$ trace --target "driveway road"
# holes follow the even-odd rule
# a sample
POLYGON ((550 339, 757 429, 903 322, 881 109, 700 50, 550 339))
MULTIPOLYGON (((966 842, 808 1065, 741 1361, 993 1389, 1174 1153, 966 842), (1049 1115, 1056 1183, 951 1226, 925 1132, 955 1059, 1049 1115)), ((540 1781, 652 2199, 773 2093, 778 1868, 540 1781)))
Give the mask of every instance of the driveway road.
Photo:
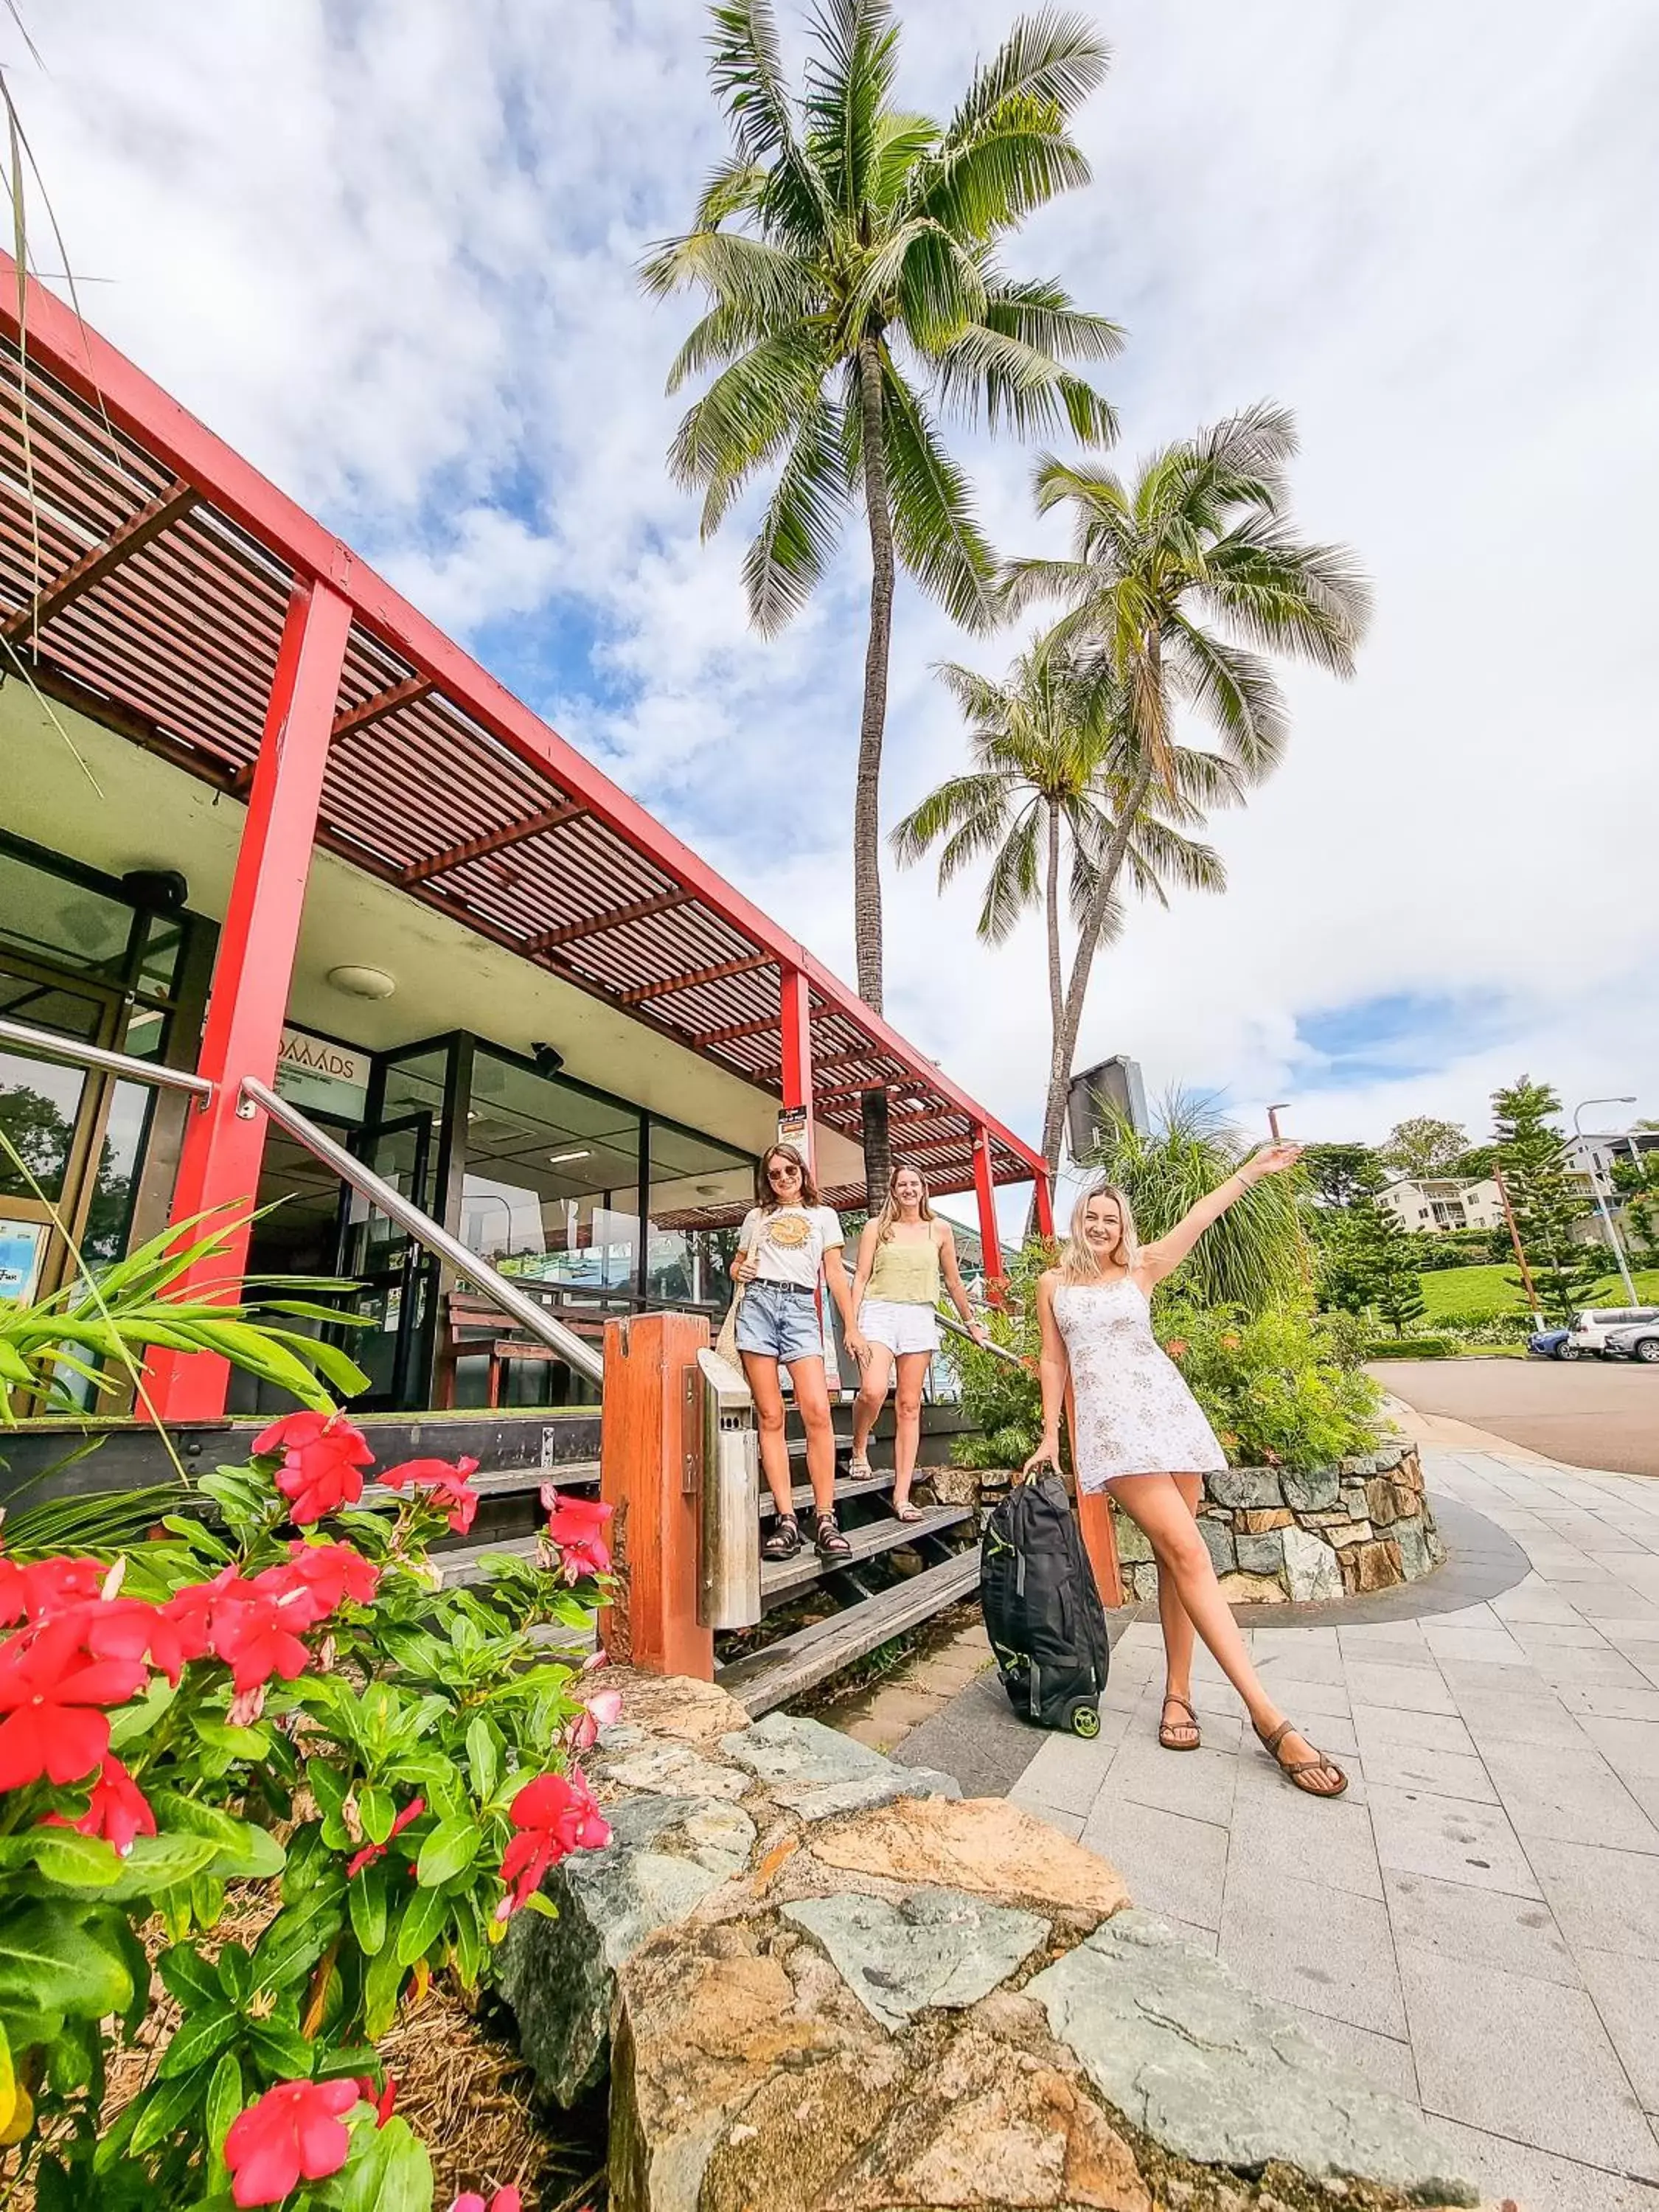
POLYGON ((1585 1360, 1571 1364, 1508 1358, 1454 1358, 1443 1360, 1378 1363, 1370 1370, 1385 1388, 1421 1413, 1457 1419, 1561 1462, 1587 1468, 1659 1477, 1659 1368, 1585 1360))

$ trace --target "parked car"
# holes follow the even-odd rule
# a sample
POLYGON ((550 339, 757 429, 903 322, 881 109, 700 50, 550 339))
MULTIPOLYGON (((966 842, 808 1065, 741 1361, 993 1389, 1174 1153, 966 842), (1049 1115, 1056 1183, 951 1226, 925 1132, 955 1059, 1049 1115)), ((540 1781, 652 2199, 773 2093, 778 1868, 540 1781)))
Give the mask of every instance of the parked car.
POLYGON ((1528 1355, 1557 1359, 1574 1360, 1579 1356, 1567 1328, 1558 1328, 1534 1331, 1526 1339, 1526 1348, 1528 1355))
POLYGON ((1575 1316, 1571 1330, 1571 1338, 1578 1355, 1604 1356, 1610 1332, 1636 1325, 1659 1322, 1659 1307, 1584 1310, 1575 1316))
POLYGON ((1647 1364, 1659 1364, 1659 1317, 1613 1330, 1607 1334, 1603 1356, 1615 1358, 1628 1358, 1647 1364))

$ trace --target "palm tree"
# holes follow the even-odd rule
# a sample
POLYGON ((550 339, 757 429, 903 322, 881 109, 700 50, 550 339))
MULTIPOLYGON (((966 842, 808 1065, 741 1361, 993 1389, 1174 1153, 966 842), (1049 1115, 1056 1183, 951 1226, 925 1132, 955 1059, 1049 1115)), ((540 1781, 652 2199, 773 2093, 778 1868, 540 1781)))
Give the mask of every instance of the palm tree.
POLYGON ((1131 787, 1100 864, 1092 906, 1081 927, 1043 1118, 1043 1156, 1057 1164, 1068 1082, 1098 929, 1114 896, 1141 805, 1157 784, 1171 789, 1176 750, 1171 733, 1176 709, 1186 706, 1210 722, 1239 778, 1254 783, 1276 766, 1288 733, 1285 710, 1267 653, 1297 655, 1346 678, 1370 611, 1370 590, 1350 548, 1308 542, 1295 535, 1287 514, 1286 464, 1297 448, 1290 413, 1263 402, 1152 454, 1129 485, 1106 468, 1077 467, 1045 455, 1035 479, 1039 513, 1067 505, 1075 510, 1073 556, 1068 560, 1029 559, 1009 565, 1004 591, 1011 612, 1053 599, 1067 607, 1049 636, 1057 648, 1097 650, 1109 663, 1122 690, 1131 787))
MULTIPOLYGON (((1051 1024, 1051 1073, 1060 1063, 1066 994, 1063 965, 1062 858, 1068 855, 1066 905, 1074 924, 1092 929, 1088 957, 1121 929, 1123 907, 1114 889, 1099 898, 1102 864, 1122 822, 1126 833, 1121 866, 1135 891, 1168 904, 1165 883, 1218 892, 1225 887, 1224 867, 1213 849, 1183 833, 1203 820, 1205 809, 1241 798, 1244 778, 1225 757, 1177 746, 1171 751, 1171 785, 1142 783, 1121 687, 1108 658, 1082 659, 1039 643, 1023 655, 1002 684, 951 662, 938 670, 969 724, 973 768, 936 787, 892 831, 891 843, 902 865, 914 864, 938 845, 940 890, 970 864, 988 857, 990 865, 976 932, 988 944, 1003 943, 1024 915, 1040 902, 1044 914, 1051 1024)), ((1073 969, 1086 955, 1080 939, 1073 952, 1073 969)))
MULTIPOLYGON (((744 568, 751 621, 769 635, 796 613, 830 566, 845 513, 861 495, 869 532, 872 575, 853 829, 857 988, 875 1012, 883 1008, 879 789, 896 562, 967 626, 985 626, 998 616, 994 559, 976 523, 968 483, 939 441, 933 404, 968 425, 1108 441, 1115 428, 1109 404, 1065 363, 1106 359, 1121 342, 1113 323, 1077 309, 1059 283, 1011 278, 996 263, 995 244, 1050 198, 1089 181, 1089 167, 1067 128, 1072 112, 1105 74, 1107 50, 1082 18, 1053 12, 1018 21, 945 125, 896 106, 893 95, 899 36, 890 0, 821 0, 810 22, 811 54, 799 98, 786 85, 771 0, 722 0, 712 8, 710 79, 728 120, 733 151, 709 179, 688 233, 652 252, 641 272, 647 289, 660 297, 690 286, 710 303, 673 364, 670 391, 708 368, 719 371, 682 421, 669 458, 677 481, 703 490, 702 534, 713 533, 749 480, 765 471, 774 486, 744 568)), ((886 1183, 886 1097, 866 1093, 864 1146, 872 1204, 886 1183)))

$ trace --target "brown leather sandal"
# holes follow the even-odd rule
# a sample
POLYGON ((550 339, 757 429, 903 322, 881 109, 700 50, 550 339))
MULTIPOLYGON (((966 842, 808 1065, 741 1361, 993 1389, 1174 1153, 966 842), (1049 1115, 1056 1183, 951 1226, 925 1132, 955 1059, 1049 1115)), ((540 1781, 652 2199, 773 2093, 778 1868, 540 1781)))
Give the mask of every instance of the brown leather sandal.
POLYGON ((1344 1793, 1349 1784, 1346 1775, 1332 1759, 1316 1752, 1314 1758, 1299 1761, 1287 1760, 1281 1756, 1279 1748, 1287 1735, 1298 1732, 1288 1719, 1269 1734, 1255 1728, 1255 1733, 1287 1780, 1301 1791, 1322 1798, 1335 1798, 1344 1793), (1335 1787, 1322 1787, 1310 1778, 1322 1773, 1336 1777, 1335 1787))
POLYGON ((1164 1713, 1171 1705, 1181 1708, 1188 1717, 1188 1721, 1171 1723, 1161 1717, 1158 1740, 1162 1748, 1175 1752, 1192 1751, 1200 1747, 1201 1737, 1195 1710, 1187 1699, 1174 1693, 1165 1693, 1163 1704, 1164 1713))

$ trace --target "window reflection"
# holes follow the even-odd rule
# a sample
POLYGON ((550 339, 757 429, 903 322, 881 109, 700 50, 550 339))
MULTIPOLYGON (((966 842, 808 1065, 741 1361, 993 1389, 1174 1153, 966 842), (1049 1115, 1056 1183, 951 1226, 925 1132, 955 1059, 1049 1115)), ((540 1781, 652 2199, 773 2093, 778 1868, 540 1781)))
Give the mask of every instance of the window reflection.
POLYGON ((483 1048, 475 1052, 461 1201, 462 1240, 507 1274, 572 1291, 629 1290, 637 1273, 640 1115, 635 1109, 526 1068, 483 1048))

